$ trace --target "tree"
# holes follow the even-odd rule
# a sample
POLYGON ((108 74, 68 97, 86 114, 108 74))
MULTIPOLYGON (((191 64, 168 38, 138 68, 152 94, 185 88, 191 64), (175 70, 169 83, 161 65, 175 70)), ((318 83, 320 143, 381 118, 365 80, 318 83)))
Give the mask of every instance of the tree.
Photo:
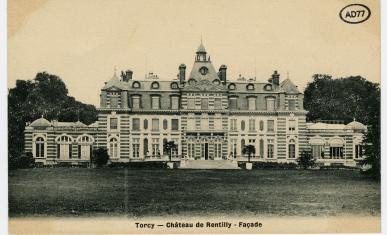
POLYGON ((301 152, 300 156, 297 160, 298 164, 304 169, 306 169, 315 165, 315 160, 312 156, 311 152, 309 151, 305 151, 305 150, 301 152))
POLYGON ((165 141, 163 148, 164 146, 164 150, 168 153, 169 159, 169 161, 172 161, 172 151, 177 149, 177 145, 173 142, 175 141, 167 141, 166 143, 165 141))
POLYGON ((248 162, 250 162, 251 156, 253 154, 255 154, 255 146, 251 145, 245 145, 242 150, 242 152, 245 156, 246 153, 248 157, 248 162))
POLYGON ((91 124, 97 120, 97 113, 96 108, 92 105, 83 104, 72 97, 68 96, 68 91, 63 81, 57 76, 45 72, 41 72, 36 75, 34 79, 30 80, 17 80, 15 87, 10 89, 8 93, 8 144, 9 160, 14 157, 21 156, 24 150, 24 130, 26 122, 30 122, 42 116, 49 120, 56 119, 59 121, 75 121, 79 120, 87 124, 91 124))
POLYGON ((365 153, 366 159, 360 164, 372 166, 367 172, 375 178, 380 178, 380 85, 377 83, 373 83, 359 76, 351 76, 346 78, 334 79, 329 75, 317 74, 313 76, 313 81, 307 84, 304 94, 304 108, 310 112, 307 115, 307 121, 316 121, 319 119, 325 119, 330 120, 335 119, 340 120, 344 120, 345 123, 349 123, 354 117, 358 121, 368 126, 368 130, 365 137, 365 153))
POLYGON ((102 167, 100 166, 106 165, 109 159, 109 155, 107 149, 103 148, 99 148, 95 150, 94 149, 92 155, 91 162, 97 166, 98 167, 102 167))

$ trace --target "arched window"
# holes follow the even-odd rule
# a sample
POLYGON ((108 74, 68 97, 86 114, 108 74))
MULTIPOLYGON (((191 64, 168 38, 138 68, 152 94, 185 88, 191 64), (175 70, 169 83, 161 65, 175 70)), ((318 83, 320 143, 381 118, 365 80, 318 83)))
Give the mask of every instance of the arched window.
POLYGON ((73 139, 71 136, 65 135, 61 135, 56 138, 57 146, 57 157, 62 160, 67 160, 71 158, 72 158, 72 145, 73 139))
POLYGON ((260 131, 263 131, 264 129, 264 122, 262 119, 259 123, 259 127, 260 131))
POLYGON ((148 156, 148 139, 146 138, 142 141, 144 141, 143 152, 144 156, 148 156))
POLYGON ((163 129, 166 130, 167 130, 168 126, 168 120, 164 119, 163 122, 163 129))
POLYGON ((140 88, 141 86, 141 85, 138 81, 135 81, 134 83, 133 81, 132 88, 140 88))
POLYGON ((176 82, 172 82, 174 83, 171 83, 171 89, 178 89, 179 88, 177 83, 176 82))
POLYGON ((144 130, 146 130, 148 129, 148 120, 146 119, 144 119, 144 124, 143 122, 144 130))
POLYGON ((248 84, 246 87, 247 90, 254 90, 254 84, 248 84))
POLYGON ((109 154, 110 158, 118 158, 118 142, 117 138, 114 137, 109 140, 109 154))
POLYGON ((272 85, 270 84, 268 84, 264 86, 264 90, 269 91, 273 90, 272 89, 272 85))
POLYGON ((94 141, 94 140, 91 136, 87 135, 82 135, 77 138, 78 148, 78 158, 85 160, 89 160, 91 156, 92 150, 92 144, 94 141))
POLYGON ((243 119, 241 122, 241 130, 244 131, 245 129, 245 122, 243 119))
POLYGON ((295 146, 295 142, 292 138, 289 142, 288 149, 288 158, 293 159, 295 158, 296 152, 295 146))
POLYGON ((228 87, 229 90, 235 90, 235 84, 233 83, 231 83, 228 87))
POLYGON ((45 142, 43 137, 37 137, 35 141, 35 157, 37 158, 41 158, 45 157, 45 142))
POLYGON ((158 82, 154 82, 151 84, 151 88, 154 89, 158 89, 159 87, 159 83, 158 82))

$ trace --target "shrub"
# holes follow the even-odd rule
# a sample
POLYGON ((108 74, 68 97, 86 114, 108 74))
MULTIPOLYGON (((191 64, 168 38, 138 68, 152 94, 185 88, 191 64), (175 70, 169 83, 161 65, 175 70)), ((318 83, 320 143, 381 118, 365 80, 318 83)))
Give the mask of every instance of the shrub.
POLYGON ((33 156, 31 152, 27 152, 19 156, 15 156, 9 155, 8 160, 9 161, 8 164, 10 170, 17 169, 19 169, 30 168, 34 166, 34 161, 33 156))
POLYGON ((312 155, 309 151, 302 151, 301 155, 300 156, 297 160, 298 163, 301 168, 306 169, 315 165, 315 160, 312 155))
POLYGON ((94 165, 98 167, 100 167, 106 165, 109 159, 109 155, 108 154, 107 149, 103 148, 99 148, 95 150, 94 149, 93 154, 91 160, 94 165))

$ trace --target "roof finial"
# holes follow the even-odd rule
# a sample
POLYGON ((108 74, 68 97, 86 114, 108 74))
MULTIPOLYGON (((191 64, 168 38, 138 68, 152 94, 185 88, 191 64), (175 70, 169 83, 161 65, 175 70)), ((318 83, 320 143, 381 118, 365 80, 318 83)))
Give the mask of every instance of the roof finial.
POLYGON ((201 32, 201 36, 200 39, 202 45, 202 34, 201 32))
POLYGON ((356 119, 357 118, 353 117, 353 121, 356 121, 356 119))

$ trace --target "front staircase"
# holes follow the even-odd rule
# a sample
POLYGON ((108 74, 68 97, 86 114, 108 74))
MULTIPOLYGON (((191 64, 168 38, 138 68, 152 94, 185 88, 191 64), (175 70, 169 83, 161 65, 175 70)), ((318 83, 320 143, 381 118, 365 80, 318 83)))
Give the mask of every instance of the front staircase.
POLYGON ((239 169, 237 161, 229 160, 181 160, 179 169, 239 169))

